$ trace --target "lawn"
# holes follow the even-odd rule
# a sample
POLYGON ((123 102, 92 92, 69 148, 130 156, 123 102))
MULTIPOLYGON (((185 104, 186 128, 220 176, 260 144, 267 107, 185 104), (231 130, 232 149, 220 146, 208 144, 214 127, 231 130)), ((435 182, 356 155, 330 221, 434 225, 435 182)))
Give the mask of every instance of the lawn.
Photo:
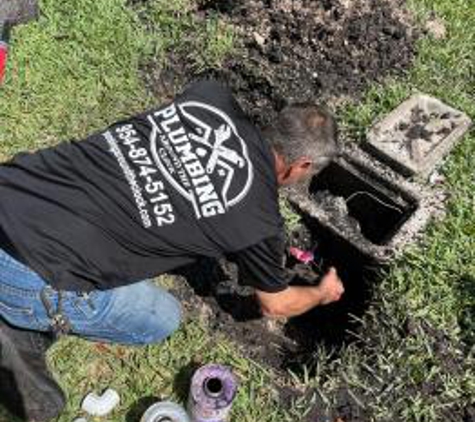
MULTIPOLYGON (((68 397, 68 406, 58 422, 70 421, 80 414, 80 401, 88 391, 112 387, 121 393, 122 403, 106 421, 138 421, 145 405, 163 397, 186 403, 186 383, 194 363, 221 362, 233 367, 240 381, 240 387, 230 420, 242 422, 300 421, 316 410, 314 421, 343 421, 345 409, 338 408, 339 393, 344 386, 356 408, 360 407, 361 420, 421 422, 475 420, 475 376, 474 372, 475 314, 475 134, 473 130, 457 147, 441 168, 450 197, 445 218, 430 225, 421 242, 411 247, 393 264, 374 294, 373 301, 353 341, 337 353, 323 348, 315 353, 312 376, 305 372, 283 377, 247 358, 227 339, 218 337, 199 321, 187 322, 176 335, 162 345, 139 348, 100 345, 73 338, 61 339, 48 354, 52 369, 68 397), (311 392, 289 405, 280 399, 279 393, 284 387, 311 392)), ((195 21, 187 11, 191 0, 177 0, 172 5, 162 0, 127 5, 125 0, 42 0, 40 20, 15 29, 6 80, 0 90, 0 158, 4 160, 20 151, 33 150, 73 138, 80 138, 119 119, 157 103, 143 81, 143 61, 166 61, 170 51, 185 51, 198 69, 218 65, 236 41, 232 32, 215 18, 195 21)), ((388 112, 413 92, 421 91, 437 97, 475 118, 475 3, 470 0, 410 0, 408 5, 421 25, 430 17, 437 16, 445 24, 446 36, 440 39, 427 34, 418 42, 415 62, 406 75, 387 79, 382 83, 371 86, 360 101, 346 103, 336 109, 345 134, 359 140, 370 123, 388 112)), ((14 421, 0 409, 0 421, 14 421)))

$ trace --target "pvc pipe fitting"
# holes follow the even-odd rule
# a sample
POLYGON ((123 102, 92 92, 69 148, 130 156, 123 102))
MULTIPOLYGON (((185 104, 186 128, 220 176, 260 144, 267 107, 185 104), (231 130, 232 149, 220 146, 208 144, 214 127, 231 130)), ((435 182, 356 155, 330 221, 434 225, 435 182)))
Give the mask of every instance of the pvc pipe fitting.
POLYGON ((156 403, 149 407, 142 417, 140 422, 191 422, 184 408, 176 403, 166 401, 156 403))
POLYGON ((82 405, 82 409, 89 414, 95 416, 104 416, 108 414, 118 405, 120 401, 120 397, 118 393, 114 390, 109 388, 100 396, 94 393, 89 393, 84 399, 82 405))

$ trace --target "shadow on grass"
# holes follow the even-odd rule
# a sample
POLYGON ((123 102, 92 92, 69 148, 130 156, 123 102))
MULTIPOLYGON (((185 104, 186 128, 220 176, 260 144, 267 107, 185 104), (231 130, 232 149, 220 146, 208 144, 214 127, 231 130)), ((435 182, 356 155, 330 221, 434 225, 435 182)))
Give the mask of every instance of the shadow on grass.
POLYGON ((148 396, 139 399, 132 405, 126 415, 125 420, 127 422, 138 422, 141 418, 147 409, 155 403, 160 401, 158 397, 152 396, 148 396))
POLYGON ((461 338, 469 351, 475 344, 475 278, 468 274, 464 274, 459 280, 457 285, 458 287, 458 295, 460 303, 460 310, 458 318, 459 325, 461 329, 461 338))
POLYGON ((192 361, 180 369, 174 380, 173 392, 177 395, 180 402, 184 403, 187 401, 191 384, 192 377, 196 370, 202 366, 200 363, 192 361))

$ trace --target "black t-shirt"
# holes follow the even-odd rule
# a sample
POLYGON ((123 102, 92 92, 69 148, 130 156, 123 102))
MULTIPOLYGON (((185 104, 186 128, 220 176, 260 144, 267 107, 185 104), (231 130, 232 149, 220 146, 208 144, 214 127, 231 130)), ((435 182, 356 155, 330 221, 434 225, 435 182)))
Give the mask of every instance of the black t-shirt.
POLYGON ((22 153, 0 167, 0 224, 22 259, 56 288, 82 291, 111 288, 149 278, 194 261, 200 257, 219 257, 232 252, 245 274, 249 283, 262 290, 272 292, 286 288, 286 277, 281 262, 284 245, 282 238, 283 224, 279 211, 277 185, 272 151, 238 105, 228 89, 213 81, 200 81, 189 87, 171 103, 117 123, 81 141, 72 141, 32 153, 22 153))

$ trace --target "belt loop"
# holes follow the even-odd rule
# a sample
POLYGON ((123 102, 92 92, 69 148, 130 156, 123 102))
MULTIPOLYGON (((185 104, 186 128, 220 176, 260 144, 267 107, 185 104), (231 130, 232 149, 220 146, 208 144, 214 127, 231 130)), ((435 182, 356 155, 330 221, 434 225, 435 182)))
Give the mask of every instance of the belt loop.
POLYGON ((68 318, 64 315, 63 310, 63 291, 57 291, 58 299, 58 305, 56 309, 54 308, 53 303, 49 295, 50 293, 54 293, 55 291, 52 287, 48 285, 41 290, 40 295, 41 300, 46 310, 47 315, 50 320, 50 324, 53 331, 57 337, 68 334, 71 330, 71 327, 68 318))

